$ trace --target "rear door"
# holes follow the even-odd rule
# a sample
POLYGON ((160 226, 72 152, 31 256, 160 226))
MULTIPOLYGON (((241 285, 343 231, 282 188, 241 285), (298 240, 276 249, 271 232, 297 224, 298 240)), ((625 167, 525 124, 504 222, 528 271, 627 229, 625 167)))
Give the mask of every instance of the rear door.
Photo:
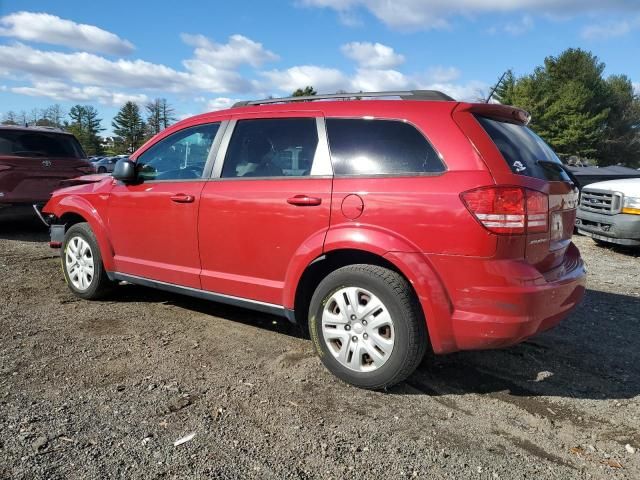
POLYGON ((37 130, 15 129, 0 129, 0 201, 20 203, 47 201, 53 190, 59 187, 60 181, 92 172, 80 145, 72 135, 37 130))
POLYGON ((200 263, 197 230, 197 224, 200 195, 208 175, 206 166, 221 123, 208 123, 182 129, 164 138, 143 152, 137 159, 137 168, 141 181, 135 184, 116 182, 110 193, 108 214, 110 233, 115 255, 114 261, 117 272, 193 288, 200 288, 200 263))
POLYGON ((548 221, 548 230, 543 233, 534 233, 527 236, 525 256, 529 263, 534 264, 542 272, 549 271, 562 263, 571 239, 575 222, 578 196, 578 190, 562 167, 560 160, 553 151, 542 139, 526 126, 480 115, 476 115, 477 120, 498 149, 503 162, 497 172, 492 167, 492 173, 506 172, 497 176, 499 183, 509 182, 518 184, 547 194, 549 203, 548 216, 544 221, 548 221))
POLYGON ((323 240, 329 225, 332 178, 323 124, 316 119, 322 115, 317 112, 287 113, 262 113, 234 118, 230 123, 217 158, 213 178, 204 187, 201 201, 198 233, 202 266, 201 280, 203 289, 214 292, 282 306, 282 300, 285 277, 289 264, 310 238, 323 240))

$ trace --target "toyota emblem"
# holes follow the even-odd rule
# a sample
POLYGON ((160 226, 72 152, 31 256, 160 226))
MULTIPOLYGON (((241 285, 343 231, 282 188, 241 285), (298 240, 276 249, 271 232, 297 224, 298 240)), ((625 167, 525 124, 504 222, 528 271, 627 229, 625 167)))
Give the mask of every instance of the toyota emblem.
POLYGON ((42 162, 42 166, 45 167, 51 167, 52 163, 50 160, 43 160, 42 162))

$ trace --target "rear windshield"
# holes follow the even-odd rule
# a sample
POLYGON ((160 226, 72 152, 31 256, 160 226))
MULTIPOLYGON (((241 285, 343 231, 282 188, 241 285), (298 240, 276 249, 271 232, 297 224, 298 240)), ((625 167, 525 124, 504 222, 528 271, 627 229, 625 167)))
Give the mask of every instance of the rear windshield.
POLYGON ((537 135, 530 129, 525 126, 504 122, 480 116, 475 116, 484 129, 494 142, 513 173, 551 181, 570 181, 568 176, 560 167, 556 167, 552 164, 562 165, 560 160, 550 147, 537 135))
POLYGON ((32 131, 16 131, 0 130, 0 155, 6 155, 30 157, 85 158, 85 155, 77 140, 71 135, 32 131))

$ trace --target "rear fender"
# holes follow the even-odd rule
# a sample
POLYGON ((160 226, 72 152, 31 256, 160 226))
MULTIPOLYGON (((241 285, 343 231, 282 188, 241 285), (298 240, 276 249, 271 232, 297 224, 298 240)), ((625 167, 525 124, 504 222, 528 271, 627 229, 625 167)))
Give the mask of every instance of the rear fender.
POLYGON ((382 229, 348 225, 331 228, 326 234, 319 233, 310 238, 296 253, 289 267, 285 282, 283 305, 289 309, 294 309, 296 290, 304 272, 309 265, 324 254, 345 249, 367 252, 383 258, 392 263, 408 280, 416 292, 423 310, 433 349, 436 353, 452 349, 453 336, 450 321, 452 308, 451 303, 440 279, 426 256, 417 250, 416 246, 391 232, 382 229))

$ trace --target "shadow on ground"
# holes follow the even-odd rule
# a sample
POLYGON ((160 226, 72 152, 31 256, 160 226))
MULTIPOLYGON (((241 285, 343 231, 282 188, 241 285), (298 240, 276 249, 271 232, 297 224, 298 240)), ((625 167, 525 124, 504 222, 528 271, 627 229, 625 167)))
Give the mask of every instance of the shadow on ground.
POLYGON ((49 238, 48 229, 36 216, 31 209, 21 208, 16 210, 12 207, 0 210, 0 239, 11 240, 17 240, 25 242, 48 242, 49 238))

